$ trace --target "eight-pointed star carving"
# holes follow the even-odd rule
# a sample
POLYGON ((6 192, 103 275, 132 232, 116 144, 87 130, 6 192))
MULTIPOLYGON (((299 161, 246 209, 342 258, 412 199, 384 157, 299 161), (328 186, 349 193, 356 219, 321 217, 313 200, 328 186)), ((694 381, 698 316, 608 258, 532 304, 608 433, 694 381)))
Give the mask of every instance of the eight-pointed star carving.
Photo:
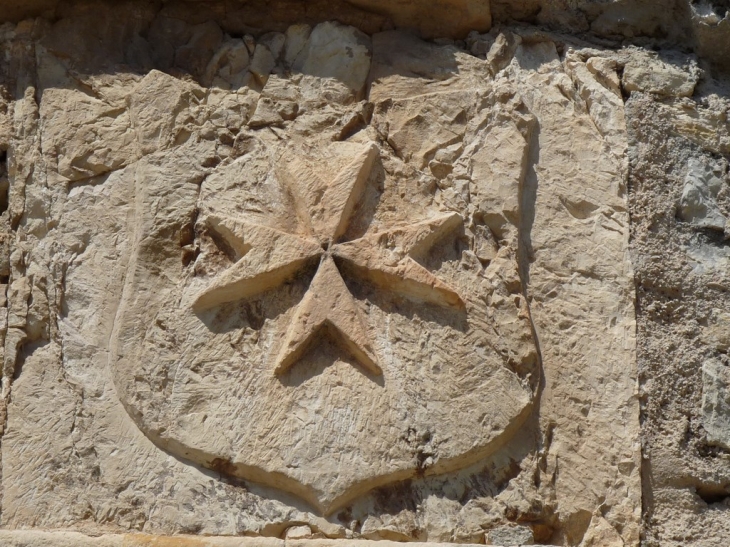
POLYGON ((325 331, 355 357, 361 366, 375 376, 383 373, 367 332, 365 321, 338 268, 336 260, 348 262, 352 270, 378 285, 399 293, 444 306, 463 307, 464 303, 456 290, 427 270, 414 259, 427 253, 438 240, 462 224, 462 217, 454 212, 415 224, 369 235, 350 241, 340 242, 358 202, 361 198, 373 166, 378 157, 378 148, 372 144, 367 146, 332 180, 322 180, 307 163, 295 157, 281 163, 277 175, 291 193, 306 235, 292 234, 269 227, 227 217, 212 215, 207 218, 208 226, 226 241, 240 258, 230 267, 215 277, 197 297, 193 305, 198 310, 255 296, 278 286, 295 275, 309 262, 319 258, 319 266, 304 297, 297 308, 275 362, 275 374, 280 375, 292 367, 316 339, 325 331))

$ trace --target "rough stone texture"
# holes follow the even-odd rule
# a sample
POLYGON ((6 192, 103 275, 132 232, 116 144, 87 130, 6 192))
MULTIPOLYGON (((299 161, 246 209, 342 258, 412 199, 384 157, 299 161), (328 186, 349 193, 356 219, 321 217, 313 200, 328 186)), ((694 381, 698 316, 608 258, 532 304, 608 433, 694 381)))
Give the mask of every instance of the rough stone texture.
POLYGON ((664 59, 639 50, 634 52, 624 66, 622 79, 624 89, 629 92, 638 91, 663 96, 686 97, 693 94, 699 75, 699 71, 693 63, 688 63, 681 57, 668 57, 664 59))
POLYGON ((695 226, 702 228, 708 228, 723 233, 727 221, 720 209, 719 198, 724 186, 724 165, 710 161, 702 162, 693 158, 688 161, 688 170, 679 204, 678 212, 681 219, 695 226))
MULTIPOLYGON (((90 536, 75 532, 9 531, 0 531, 0 540, 4 547, 340 547, 366 547, 373 544, 366 540, 288 539, 239 537, 205 537, 185 535, 169 536, 153 536, 145 534, 106 534, 98 536, 90 536)), ((377 544, 381 547, 396 547, 403 544, 384 540, 377 544)), ((449 544, 437 543, 411 543, 415 547, 419 546, 440 547, 449 544)))
POLYGON ((730 449, 730 369, 717 359, 709 359, 703 363, 702 370, 702 425, 707 435, 707 444, 720 446, 725 449, 730 449))
MULTIPOLYGON (((83 33, 93 14, 82 3, 52 25, 39 21, 5 28, 4 47, 19 68, 9 74, 9 256, 3 387, 8 414, 3 442, 3 525, 18 527, 302 537, 354 537, 466 542, 505 537, 573 544, 606 525, 630 545, 639 539, 638 426, 634 381, 633 298, 627 252, 625 131, 620 111, 597 125, 594 113, 613 110, 618 97, 594 78, 601 53, 572 49, 564 66, 553 39, 508 33, 472 37, 490 45, 483 60, 453 45, 436 45, 395 30, 372 35, 334 22, 236 38, 212 23, 143 9, 130 19, 94 12, 115 37, 123 30, 138 38, 107 42, 83 33), (588 343, 585 332, 604 333, 588 343)), ((608 80, 615 72, 610 62, 600 69, 608 80)))
POLYGON ((730 306, 730 255, 725 220, 730 212, 726 135, 727 91, 722 83, 707 77, 693 98, 656 98, 640 92, 632 92, 627 102, 631 172, 632 255, 636 271, 640 381, 642 385, 644 512, 647 545, 663 547, 685 545, 723 546, 730 531, 730 470, 727 447, 730 404, 727 399, 728 337, 727 310, 730 306))
MULTIPOLYGON (((227 31, 241 32, 262 29, 285 31, 289 25, 297 23, 315 24, 327 20, 336 20, 369 33, 396 26, 415 30, 427 38, 463 38, 471 31, 486 32, 494 24, 525 22, 564 32, 587 34, 602 39, 628 42, 650 40, 693 48, 706 59, 721 66, 728 67, 727 42, 730 20, 726 15, 727 7, 722 1, 698 2, 683 0, 618 0, 609 2, 598 0, 443 0, 425 2, 421 0, 306 0, 302 1, 282 0, 153 0, 147 3, 162 8, 173 18, 183 17, 202 22, 212 17, 227 31)), ((1 0, 0 22, 14 22, 42 15, 51 18, 67 13, 69 0, 1 0)), ((96 5, 112 0, 95 0, 96 5)), ((125 0, 128 6, 134 1, 125 0)))
POLYGON ((0 49, 0 330, 2 357, 0 545, 164 545, 361 546, 367 540, 584 546, 681 545, 727 545, 730 519, 730 314, 730 216, 728 93, 717 67, 724 65, 726 17, 720 6, 665 2, 433 2, 327 1, 1 2, 0 49), (531 26, 488 27, 515 19, 561 30, 562 34, 531 26))
POLYGON ((698 2, 690 4, 692 29, 696 44, 696 50, 701 57, 726 70, 730 67, 730 18, 728 14, 727 5, 722 2, 698 2))

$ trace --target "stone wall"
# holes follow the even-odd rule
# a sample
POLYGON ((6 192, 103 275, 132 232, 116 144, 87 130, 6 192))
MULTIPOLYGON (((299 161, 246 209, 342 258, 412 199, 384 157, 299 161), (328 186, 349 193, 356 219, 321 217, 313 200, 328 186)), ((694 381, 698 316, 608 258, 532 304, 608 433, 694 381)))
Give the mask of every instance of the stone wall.
POLYGON ((380 2, 371 0, 323 2, 130 2, 1 2, 0 24, 0 254, 2 369, 0 543, 11 545, 363 545, 367 540, 610 547, 636 545, 726 545, 730 514, 729 296, 728 86, 723 71, 726 21, 721 6, 643 3, 380 2))

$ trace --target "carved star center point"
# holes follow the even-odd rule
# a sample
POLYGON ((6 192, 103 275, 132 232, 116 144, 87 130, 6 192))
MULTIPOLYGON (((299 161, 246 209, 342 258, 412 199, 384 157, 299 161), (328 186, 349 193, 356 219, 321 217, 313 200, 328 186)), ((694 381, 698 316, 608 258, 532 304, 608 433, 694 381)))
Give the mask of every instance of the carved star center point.
POLYGON ((464 307, 464 302, 455 290, 418 263, 413 257, 427 253, 439 240, 462 224, 462 217, 454 212, 421 222, 363 236, 349 241, 338 242, 346 232, 357 204, 361 199, 373 166, 378 157, 378 148, 373 144, 365 147, 333 180, 324 181, 300 158, 295 156, 282 161, 277 175, 293 196, 300 222, 310 235, 304 237, 267 226, 211 214, 207 220, 208 227, 224 239, 240 258, 231 266, 216 276, 196 298, 193 307, 203 309, 256 296, 279 286, 299 273, 309 263, 318 257, 319 265, 306 293, 294 312, 274 362, 274 370, 277 375, 285 374, 324 332, 351 354, 366 371, 376 376, 383 372, 371 341, 363 312, 345 283, 336 262, 348 263, 349 271, 387 290, 412 298, 450 307, 464 307))

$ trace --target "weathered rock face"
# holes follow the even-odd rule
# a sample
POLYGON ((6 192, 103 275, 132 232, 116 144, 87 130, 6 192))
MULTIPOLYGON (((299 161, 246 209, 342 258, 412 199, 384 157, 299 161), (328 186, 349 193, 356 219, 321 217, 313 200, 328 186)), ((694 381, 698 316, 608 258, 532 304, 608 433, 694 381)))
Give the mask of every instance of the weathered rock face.
MULTIPOLYGON (((642 468, 645 476, 643 535, 656 545, 685 544, 726 526, 724 458, 730 444, 727 273, 728 196, 726 98, 695 57, 671 49, 619 48, 604 37, 631 34, 609 6, 511 6, 453 0, 423 9, 419 3, 354 0, 340 3, 160 2, 25 4, 5 13, 7 19, 54 14, 0 26, 0 194, 2 313, 2 502, 0 541, 12 545, 143 545, 160 540, 182 545, 347 544, 368 540, 603 546, 638 545, 642 534, 642 468), (602 46, 527 27, 488 28, 522 11, 525 19, 581 32, 584 20, 602 46), (674 528, 700 514, 704 524, 674 528), (670 304, 689 293, 693 305, 670 304), (645 427, 640 428, 640 381, 645 427)), ((669 15, 647 31, 638 7, 632 29, 646 37, 678 28, 669 15)))
POLYGON ((639 339, 638 354, 642 382, 645 501, 648 545, 722 545, 728 533, 728 500, 730 477, 727 457, 730 402, 728 398, 728 297, 730 266, 727 219, 730 212, 727 153, 727 91, 709 77, 690 99, 669 95, 657 100, 643 93, 632 94, 627 104, 631 165, 633 255, 637 282, 639 339))

